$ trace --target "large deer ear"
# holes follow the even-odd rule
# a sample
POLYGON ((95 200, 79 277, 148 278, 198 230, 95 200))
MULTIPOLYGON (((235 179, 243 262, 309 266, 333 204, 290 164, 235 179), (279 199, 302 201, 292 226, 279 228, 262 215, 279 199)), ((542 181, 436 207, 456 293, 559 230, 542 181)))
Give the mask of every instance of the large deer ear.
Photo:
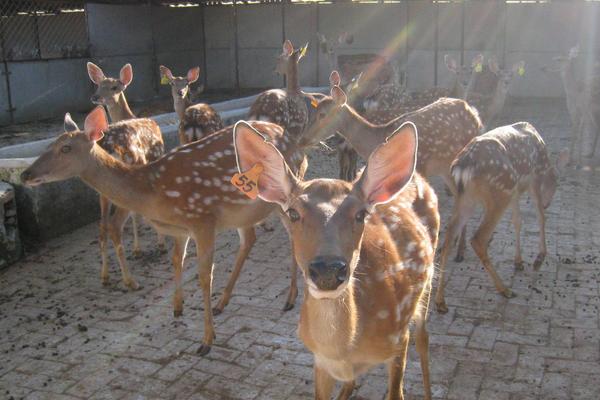
POLYGON ((288 57, 291 56, 294 50, 293 46, 290 40, 286 40, 283 44, 283 54, 288 57))
POLYGON ((346 103, 347 101, 347 97, 344 91, 338 86, 335 86, 331 88, 331 96, 337 105, 342 105, 346 103))
POLYGON ((98 85, 106 78, 101 68, 91 62, 87 62, 87 71, 90 78, 92 82, 98 85))
POLYGON ((390 201, 405 188, 411 179, 415 170, 417 155, 417 130, 413 122, 406 122, 399 128, 382 144, 377 147, 369 157, 366 168, 357 184, 359 192, 367 205, 372 206, 390 201))
POLYGON ((457 73, 458 71, 458 65, 455 59, 448 54, 447 53, 444 57, 444 59, 447 69, 454 73, 457 73))
POLYGON ((108 124, 106 114, 102 106, 98 106, 86 117, 84 125, 84 131, 87 135, 90 141, 96 142, 103 138, 104 134, 102 133, 108 128, 108 124))
POLYGON ((200 75, 200 69, 197 65, 196 67, 190 69, 187 74, 187 79, 190 84, 198 80, 198 79, 200 75))
POLYGON ((243 172, 248 170, 260 163, 263 169, 258 179, 258 188, 259 192, 258 196, 265 201, 284 205, 289 197, 297 181, 281 154, 273 144, 267 141, 262 134, 246 121, 240 121, 235 124, 233 133, 236 156, 239 171, 243 172))
POLYGON ((331 88, 335 86, 340 86, 341 84, 341 78, 339 73, 337 70, 333 70, 330 75, 329 79, 330 85, 331 88))
POLYGON ((132 68, 131 64, 127 63, 129 64, 124 65, 120 71, 120 80, 122 84, 126 87, 132 82, 133 76, 132 68))
POLYGON ((70 114, 71 113, 66 113, 64 117, 64 131, 67 132, 79 131, 79 127, 77 125, 73 120, 70 114))
POLYGON ((165 77, 166 78, 170 81, 174 79, 173 75, 170 69, 162 65, 160 65, 159 68, 161 73, 161 77, 165 77))

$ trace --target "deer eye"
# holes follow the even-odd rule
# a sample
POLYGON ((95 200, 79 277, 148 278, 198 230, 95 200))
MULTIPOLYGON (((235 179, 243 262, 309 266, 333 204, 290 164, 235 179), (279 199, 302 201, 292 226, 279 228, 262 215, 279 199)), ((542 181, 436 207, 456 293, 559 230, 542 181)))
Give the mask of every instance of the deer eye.
POLYGON ((63 153, 69 153, 71 150, 71 146, 67 145, 65 145, 61 147, 60 151, 63 153))
POLYGON ((287 210, 287 213, 291 221, 292 222, 296 222, 300 219, 300 215, 299 214, 295 209, 291 208, 287 210))
POLYGON ((118 90, 118 86, 114 86, 112 87, 111 88, 112 91, 117 91, 118 90))
POLYGON ((360 223, 364 223, 364 221, 368 214, 367 210, 363 210, 365 209, 359 211, 355 214, 355 218, 356 222, 360 223))

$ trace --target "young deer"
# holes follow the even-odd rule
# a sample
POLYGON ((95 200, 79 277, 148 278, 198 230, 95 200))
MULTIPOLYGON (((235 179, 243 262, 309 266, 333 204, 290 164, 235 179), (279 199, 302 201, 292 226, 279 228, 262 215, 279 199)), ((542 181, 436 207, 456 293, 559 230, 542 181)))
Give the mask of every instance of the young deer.
POLYGON ((414 172, 417 155, 417 132, 412 122, 402 125, 372 153, 361 177, 354 183, 329 179, 303 181, 296 178, 277 149, 247 123, 239 122, 234 135, 239 170, 245 171, 260 163, 264 169, 259 181, 259 198, 279 205, 287 215, 286 223, 292 238, 294 255, 300 265, 306 283, 298 330, 301 340, 314 355, 315 400, 329 400, 336 380, 344 383, 338 399, 350 399, 356 378, 378 364, 387 363, 389 373, 388 400, 403 400, 403 379, 409 335, 408 324, 414 320, 416 324, 416 347, 420 357, 426 399, 431 399, 426 322, 430 288, 434 269, 433 262, 439 226, 436 195, 427 182, 414 172))
MULTIPOLYGON (((106 77, 101 69, 95 64, 88 62, 87 69, 89 77, 97 86, 96 93, 90 98, 92 102, 106 107, 113 122, 119 122, 119 129, 115 129, 99 143, 109 153, 127 163, 134 164, 144 164, 158 159, 164 152, 164 146, 161 132, 157 122, 147 118, 136 118, 129 107, 125 97, 124 91, 133 79, 132 67, 129 63, 122 67, 119 79, 106 77)), ((124 224, 130 215, 123 210, 116 210, 111 217, 110 212, 111 206, 107 198, 100 195, 101 220, 100 225, 100 243, 102 262, 101 278, 104 285, 108 283, 107 235, 109 235, 115 246, 122 272, 126 270, 121 237, 124 224)), ((132 217, 134 239, 133 246, 133 253, 139 256, 141 252, 139 243, 137 221, 134 213, 132 217)), ((123 273, 124 281, 126 285, 132 288, 137 288, 137 283, 130 277, 126 281, 125 276, 130 274, 123 273)), ((162 252, 165 246, 164 239, 159 235, 158 244, 159 248, 162 252)))
MULTIPOLYGON (((122 128, 120 124, 108 126, 103 108, 98 107, 87 116, 84 131, 63 133, 22 175, 21 179, 25 184, 32 185, 62 180, 77 176, 122 209, 131 210, 146 217, 158 231, 174 237, 175 244, 172 258, 175 274, 174 315, 179 316, 183 311, 182 267, 188 241, 190 237, 196 242, 198 258, 199 282, 204 297, 204 337, 199 353, 207 354, 214 339, 213 312, 211 301, 213 258, 215 236, 218 231, 235 228, 241 236, 241 244, 236 258, 233 272, 217 308, 221 310, 227 303, 245 260, 255 241, 253 225, 264 219, 275 209, 274 205, 258 200, 250 200, 230 183, 231 176, 237 172, 233 143, 233 127, 229 127, 199 141, 182 146, 152 163, 140 165, 131 165, 111 156, 98 143, 103 137, 105 132, 107 136, 122 128)), ((277 125, 265 122, 252 122, 253 126, 272 140, 296 172, 304 156, 294 140, 277 125)))
POLYGON ((200 74, 200 70, 198 66, 190 69, 185 77, 175 77, 169 68, 160 65, 161 77, 165 78, 169 83, 174 104, 174 108, 180 120, 178 132, 180 144, 184 144, 198 140, 223 128, 224 124, 219 115, 210 105, 203 103, 192 105, 190 90, 190 84, 196 82, 200 74))
POLYGON ((494 230, 509 204, 512 209, 512 221, 515 227, 516 241, 515 267, 523 270, 520 243, 521 218, 519 208, 519 197, 528 189, 536 206, 540 228, 540 237, 539 252, 532 266, 538 270, 546 256, 544 209, 549 206, 558 184, 558 171, 564 167, 568 155, 563 152, 554 166, 550 161, 544 141, 534 127, 526 122, 519 122, 512 125, 499 127, 473 139, 458 155, 451 168, 453 178, 458 188, 458 193, 440 257, 440 277, 435 299, 437 310, 444 313, 448 310, 444 298, 444 272, 450 248, 456 238, 457 233, 465 226, 478 203, 484 206, 484 215, 482 221, 471 242, 472 246, 484 267, 491 277, 498 292, 508 298, 514 297, 513 292, 504 285, 494 268, 488 254, 488 246, 494 230))

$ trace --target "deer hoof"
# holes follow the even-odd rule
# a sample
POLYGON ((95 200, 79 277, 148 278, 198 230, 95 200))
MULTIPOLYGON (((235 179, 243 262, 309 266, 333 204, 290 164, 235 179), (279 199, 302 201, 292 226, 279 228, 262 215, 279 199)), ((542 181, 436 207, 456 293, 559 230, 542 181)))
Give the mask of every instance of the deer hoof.
POLYGON ((294 307, 294 302, 288 302, 290 301, 286 302, 283 308, 283 311, 286 312, 292 310, 294 307))
POLYGON ((205 356, 210 352, 211 348, 211 346, 209 345, 203 344, 198 348, 197 353, 201 356, 205 356))
POLYGON ((141 258, 142 257, 142 253, 141 249, 134 249, 133 252, 133 257, 137 259, 141 258))
POLYGON ((464 260, 464 255, 459 253, 457 253, 454 259, 455 262, 463 262, 464 260))
POLYGON ((508 299, 516 297, 516 294, 510 289, 506 288, 501 293, 504 297, 508 299))
POLYGON ((213 316, 217 316, 223 313, 223 308, 222 308, 218 306, 212 309, 212 312, 213 316))
POLYGON ((134 280, 133 279, 125 282, 125 286, 126 286, 130 289, 135 291, 140 289, 140 287, 138 283, 134 280))
POLYGON ((514 262, 515 268, 516 270, 523 271, 524 269, 524 265, 522 261, 516 261, 514 262))
POLYGON ((545 255, 541 255, 541 254, 537 256, 533 264, 534 271, 535 270, 539 270, 541 267, 545 259, 545 255))
POLYGON ((183 314, 183 310, 181 309, 174 309, 173 312, 173 316, 176 318, 178 318, 182 316, 183 314))
POLYGON ((110 285, 110 281, 109 281, 108 277, 104 278, 101 278, 101 284, 106 287, 110 285))
POLYGON ((436 303, 436 308, 437 312, 441 314, 445 314, 448 312, 448 308, 445 302, 440 302, 442 303, 436 303))

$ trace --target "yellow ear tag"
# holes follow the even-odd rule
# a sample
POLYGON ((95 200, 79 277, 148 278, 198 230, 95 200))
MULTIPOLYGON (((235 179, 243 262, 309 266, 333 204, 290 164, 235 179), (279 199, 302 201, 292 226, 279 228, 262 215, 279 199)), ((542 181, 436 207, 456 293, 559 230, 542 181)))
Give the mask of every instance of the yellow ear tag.
POLYGON ((307 51, 307 49, 308 45, 306 45, 301 49, 300 54, 300 58, 304 57, 307 51))
POLYGON ((163 75, 161 78, 160 83, 162 85, 168 85, 170 82, 168 78, 169 77, 167 77, 163 75))
POLYGON ((475 72, 479 73, 482 72, 483 68, 482 64, 481 63, 477 63, 479 64, 476 64, 475 68, 475 72))
POLYGON ((243 193, 247 196, 252 199, 256 199, 259 193, 258 186, 258 180, 260 175, 264 169, 261 163, 256 163, 252 168, 245 172, 240 173, 236 173, 231 179, 231 183, 243 193))
POLYGON ((523 76, 525 72, 525 68, 521 66, 522 67, 519 67, 517 72, 519 76, 523 76))
POLYGON ((311 102, 310 103, 313 108, 317 108, 318 106, 318 101, 315 99, 311 99, 311 102))

